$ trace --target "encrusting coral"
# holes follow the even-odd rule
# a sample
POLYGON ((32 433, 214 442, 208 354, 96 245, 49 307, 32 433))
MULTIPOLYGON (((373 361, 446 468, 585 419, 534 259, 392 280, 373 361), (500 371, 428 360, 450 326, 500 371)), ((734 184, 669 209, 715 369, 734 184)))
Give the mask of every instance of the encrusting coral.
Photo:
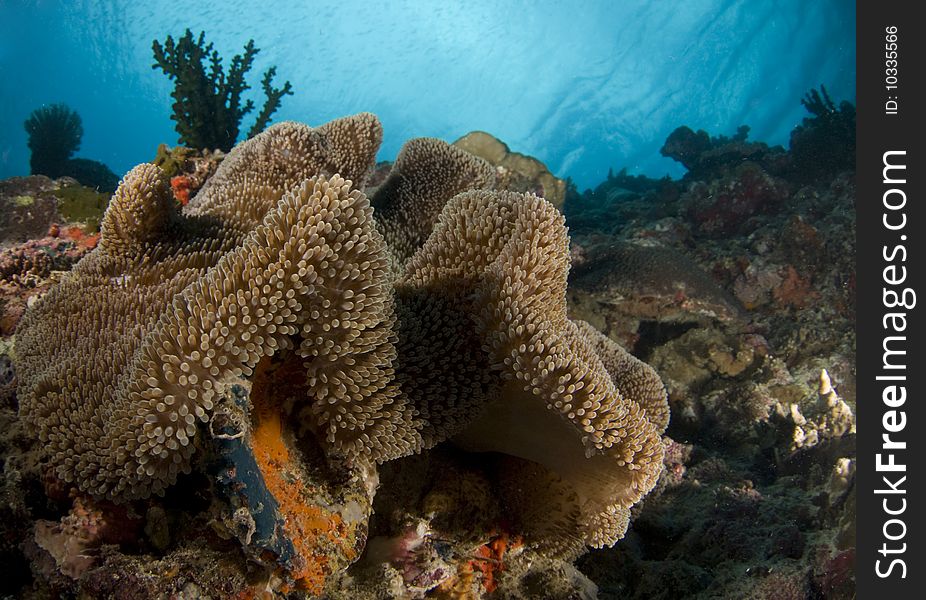
POLYGON ((563 555, 614 543, 626 530, 630 507, 652 488, 662 468, 662 433, 669 419, 665 392, 655 372, 586 324, 566 318, 566 289, 570 258, 564 218, 551 203, 532 194, 490 191, 495 173, 485 162, 437 140, 409 141, 392 173, 371 201, 360 191, 383 135, 376 117, 361 113, 314 128, 284 122, 237 146, 181 213, 161 169, 141 164, 127 175, 104 215, 99 246, 75 267, 72 275, 33 306, 21 322, 17 351, 21 416, 37 434, 58 477, 95 496, 124 500, 162 492, 193 465, 193 456, 217 431, 213 419, 239 409, 227 405, 230 388, 271 362, 298 366, 276 371, 304 378, 283 408, 332 455, 368 464, 415 453, 448 440, 470 451, 508 454, 498 461, 499 486, 524 529, 528 542, 563 555))
POLYGON ((498 189, 523 192, 529 191, 544 197, 559 209, 563 206, 566 194, 567 182, 552 175, 547 167, 536 158, 517 152, 512 152, 504 142, 483 131, 473 131, 456 140, 453 145, 485 160, 497 170, 498 189))

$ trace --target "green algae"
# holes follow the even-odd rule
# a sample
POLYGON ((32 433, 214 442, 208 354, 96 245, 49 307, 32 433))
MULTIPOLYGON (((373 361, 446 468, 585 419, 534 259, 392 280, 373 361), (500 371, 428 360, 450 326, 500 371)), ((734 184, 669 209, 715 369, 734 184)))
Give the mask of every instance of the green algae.
POLYGON ((170 177, 181 174, 186 161, 197 155, 196 150, 182 146, 176 146, 172 148, 163 143, 158 146, 155 158, 152 162, 159 167, 170 177))
POLYGON ((101 220, 109 201, 109 195, 81 185, 74 185, 61 188, 53 192, 58 199, 58 210, 63 219, 67 222, 83 223, 86 233, 94 233, 99 231, 101 220))

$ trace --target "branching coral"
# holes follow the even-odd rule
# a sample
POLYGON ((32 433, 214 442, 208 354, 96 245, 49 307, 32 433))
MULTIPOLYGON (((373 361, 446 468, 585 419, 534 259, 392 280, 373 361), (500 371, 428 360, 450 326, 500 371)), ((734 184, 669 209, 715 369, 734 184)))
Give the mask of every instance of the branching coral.
MULTIPOLYGON (((227 74, 222 65, 222 59, 211 43, 206 44, 204 31, 196 40, 189 29, 176 42, 169 35, 163 45, 155 39, 152 44, 155 61, 153 68, 160 68, 174 83, 172 116, 182 143, 192 148, 229 150, 236 143, 242 118, 254 109, 254 101, 248 100, 242 104, 242 93, 251 87, 245 81, 245 74, 251 69, 255 55, 259 52, 252 39, 246 44, 243 55, 234 55, 227 74)), ((282 88, 273 88, 272 81, 277 67, 271 67, 264 74, 261 84, 267 99, 248 135, 252 137, 265 128, 271 116, 279 107, 283 96, 292 93, 291 85, 287 80, 282 88)))
POLYGON ((227 405, 228 389, 258 371, 287 380, 263 385, 288 390, 273 406, 288 413, 332 455, 368 465, 410 454, 449 440, 472 451, 501 453, 511 457, 499 463, 499 485, 532 543, 562 554, 613 543, 624 534, 631 507, 653 486, 662 467, 662 432, 669 418, 664 391, 656 374, 587 325, 566 318, 566 287, 570 261, 565 220, 552 204, 534 195, 476 189, 492 186, 494 171, 484 162, 437 140, 412 140, 372 203, 359 191, 383 135, 377 118, 364 113, 316 128, 283 122, 235 148, 180 214, 159 167, 142 164, 127 175, 104 216, 99 247, 76 267, 72 278, 44 297, 23 320, 17 347, 22 416, 36 431, 60 477, 99 497, 134 498, 161 491, 189 468, 202 439, 201 425, 237 409, 227 405), (396 281, 390 267, 409 255, 396 281))

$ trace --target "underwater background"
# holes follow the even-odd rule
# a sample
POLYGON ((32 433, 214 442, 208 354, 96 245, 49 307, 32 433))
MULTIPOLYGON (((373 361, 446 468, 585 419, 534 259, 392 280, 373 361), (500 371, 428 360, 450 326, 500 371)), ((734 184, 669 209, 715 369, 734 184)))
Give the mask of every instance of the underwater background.
MULTIPOLYGON (((739 125, 751 126, 751 138, 782 145, 804 114, 797 100, 809 89, 824 84, 835 99, 855 99, 855 3, 847 0, 799 1, 698 0, 691 2, 561 2, 490 1, 452 2, 279 1, 264 3, 237 0, 182 6, 174 2, 6 0, 0 6, 0 178, 27 172, 28 156, 22 122, 38 105, 63 102, 81 114, 86 132, 80 154, 100 160, 120 175, 149 156, 158 143, 176 143, 169 116, 171 82, 152 68, 151 40, 204 30, 222 56, 231 57, 251 38, 259 49, 253 73, 278 65, 278 79, 292 81, 295 92, 273 117, 275 121, 290 119, 316 124, 364 110, 377 113, 387 131, 379 158, 392 159, 406 139, 427 135, 452 140, 472 130, 487 130, 515 150, 538 158, 558 177, 571 176, 581 190, 599 183, 611 167, 649 176, 681 175, 679 166, 657 152, 667 135, 679 124, 731 136, 739 125)), ((259 97, 257 81, 249 94, 259 97)))
POLYGON ((438 600, 607 600, 626 599, 847 600, 855 597, 856 265, 855 3, 842 1, 460 2, 0 1, 0 598, 438 600))

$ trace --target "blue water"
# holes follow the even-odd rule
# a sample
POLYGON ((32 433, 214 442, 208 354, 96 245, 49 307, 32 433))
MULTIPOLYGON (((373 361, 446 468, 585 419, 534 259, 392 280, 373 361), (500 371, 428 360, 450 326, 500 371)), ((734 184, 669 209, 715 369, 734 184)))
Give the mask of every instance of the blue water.
MULTIPOLYGON (((681 124, 731 135, 739 124, 751 125, 751 138, 786 145, 790 130, 805 114, 798 100, 810 88, 825 84, 834 100, 855 100, 855 3, 843 0, 737 0, 536 2, 492 0, 277 1, 231 0, 208 2, 105 0, 0 0, 0 178, 28 173, 28 151, 22 121, 42 103, 65 102, 82 115, 85 133, 78 156, 101 160, 120 175, 137 163, 152 159, 158 143, 178 141, 169 117, 171 82, 152 67, 151 40, 203 29, 228 62, 250 37, 261 50, 249 79, 260 107, 259 75, 270 65, 278 65, 277 85, 290 79, 296 95, 285 98, 274 120, 291 119, 316 124, 350 113, 369 110, 380 116, 386 132, 380 159, 392 159, 405 139, 431 135, 452 140, 475 128, 489 131, 519 151, 539 157, 556 175, 573 177, 580 189, 600 183, 610 167, 651 175, 680 174, 680 167, 657 153, 668 133, 681 124)), ((253 114, 242 123, 245 132, 253 114)))

